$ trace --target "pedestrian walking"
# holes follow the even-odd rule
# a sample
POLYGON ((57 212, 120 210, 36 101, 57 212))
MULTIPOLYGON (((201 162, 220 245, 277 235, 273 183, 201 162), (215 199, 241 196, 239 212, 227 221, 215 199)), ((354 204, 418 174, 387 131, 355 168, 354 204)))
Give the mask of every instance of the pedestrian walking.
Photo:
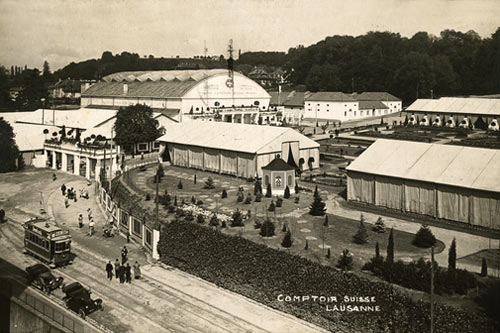
POLYGON ((68 198, 66 196, 64 200, 65 208, 68 208, 69 206, 68 198))
POLYGON ((55 181, 57 178, 56 174, 54 172, 52 176, 53 181, 55 181))
POLYGON ((135 279, 140 279, 141 275, 141 272, 140 265, 136 260, 135 263, 133 267, 134 271, 134 275, 135 279))
POLYGON ((83 215, 81 214, 79 214, 78 221, 79 228, 82 228, 83 226, 83 215))
POLYGON ((106 266, 107 277, 111 282, 113 275, 113 264, 112 266, 111 261, 108 261, 108 262, 106 266))
POLYGON ((127 259, 128 251, 126 247, 127 246, 123 246, 122 251, 121 249, 122 265, 124 265, 126 263, 127 259))
POLYGON ((123 284, 125 281, 125 266, 121 265, 119 267, 119 279, 121 284, 123 284))
POLYGON ((89 236, 92 236, 94 233, 95 224, 93 220, 91 220, 89 224, 89 236))
POLYGON ((115 273, 115 277, 118 281, 119 277, 119 270, 120 264, 118 259, 116 259, 114 265, 115 273))
POLYGON ((87 209, 87 210, 88 217, 89 223, 92 218, 92 212, 90 208, 87 209))
POLYGON ((63 197, 66 193, 66 188, 65 184, 62 184, 61 186, 61 190, 63 197))
POLYGON ((126 281, 127 283, 131 283, 131 267, 128 262, 125 269, 127 270, 125 271, 126 277, 126 281))

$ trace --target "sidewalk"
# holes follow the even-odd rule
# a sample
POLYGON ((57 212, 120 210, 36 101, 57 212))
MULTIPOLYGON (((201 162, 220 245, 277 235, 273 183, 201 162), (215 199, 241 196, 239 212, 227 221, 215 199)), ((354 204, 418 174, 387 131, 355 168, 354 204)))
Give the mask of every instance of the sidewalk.
MULTIPOLYGON (((448 250, 454 237, 456 239, 457 249, 457 259, 477 252, 481 250, 488 249, 491 240, 491 249, 498 249, 500 246, 500 240, 496 239, 491 239, 466 233, 433 226, 432 225, 431 229, 436 238, 445 244, 445 249, 440 253, 435 255, 435 259, 441 267, 448 267, 448 250)), ((382 213, 378 214, 362 211, 363 215, 367 223, 374 224, 381 215, 387 228, 392 228, 411 233, 416 233, 420 228, 421 224, 416 222, 411 222, 396 218, 384 216, 382 213)), ((328 213, 356 220, 359 220, 361 211, 346 209, 339 204, 337 200, 345 200, 336 194, 328 195, 328 200, 326 200, 326 206, 328 213)), ((477 265, 468 265, 457 262, 457 268, 467 269, 469 271, 480 273, 481 269, 481 262, 478 262, 477 265)), ((430 249, 427 257, 430 258, 430 249)), ((496 273, 491 270, 490 274, 496 273)))

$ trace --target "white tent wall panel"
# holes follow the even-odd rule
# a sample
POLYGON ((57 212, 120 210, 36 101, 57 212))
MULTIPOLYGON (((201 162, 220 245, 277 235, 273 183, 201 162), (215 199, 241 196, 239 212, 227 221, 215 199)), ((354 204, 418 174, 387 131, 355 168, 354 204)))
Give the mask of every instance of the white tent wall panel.
POLYGON ((472 202, 471 205, 472 209, 471 216, 471 223, 475 225, 496 229, 500 229, 500 194, 496 193, 493 196, 491 193, 481 192, 477 191, 479 192, 470 197, 472 202))
POLYGON ((233 175, 237 175, 237 153, 235 152, 223 150, 222 152, 221 150, 221 172, 225 174, 233 175))
POLYGON ((179 145, 175 144, 173 150, 173 157, 174 165, 184 167, 188 167, 189 165, 189 160, 188 151, 187 147, 183 145, 179 145))
POLYGON ((469 196, 471 191, 461 188, 446 186, 442 185, 438 185, 437 189, 438 191, 437 198, 438 196, 438 208, 437 210, 439 218, 462 222, 469 223, 469 196))
POLYGON ((403 181, 400 179, 381 176, 377 176, 374 178, 375 192, 375 205, 381 206, 389 208, 401 210, 403 206, 403 181))
POLYGON ((189 167, 199 169, 203 169, 204 165, 203 158, 203 148, 194 146, 188 146, 189 158, 189 167))
POLYGON ((374 204, 374 175, 352 172, 348 172, 348 200, 357 201, 372 204, 374 204))
POLYGON ((319 157, 320 159, 319 149, 315 148, 311 148, 313 149, 300 149, 299 154, 300 154, 299 161, 301 157, 302 158, 303 158, 305 162, 303 166, 303 169, 307 170, 309 168, 308 164, 309 158, 313 158, 314 160, 313 165, 313 169, 319 168, 319 157))
POLYGON ((405 209, 406 211, 434 217, 436 212, 436 198, 435 185, 430 183, 420 182, 408 180, 404 180, 404 197, 405 209))
POLYGON ((247 178, 256 176, 256 167, 255 162, 256 160, 255 155, 252 154, 238 153, 238 176, 247 178))
POLYGON ((205 169, 211 171, 215 172, 219 172, 220 170, 220 151, 216 149, 206 148, 204 150, 204 165, 205 169))

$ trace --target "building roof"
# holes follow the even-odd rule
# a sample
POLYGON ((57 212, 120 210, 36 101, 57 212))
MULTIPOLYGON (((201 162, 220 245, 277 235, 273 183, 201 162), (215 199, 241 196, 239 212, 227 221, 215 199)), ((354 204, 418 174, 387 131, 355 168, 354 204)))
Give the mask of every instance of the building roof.
POLYGON ((500 116, 500 99, 490 98, 470 98, 448 97, 444 97, 439 99, 418 99, 405 110, 410 112, 414 111, 419 112, 431 112, 463 114, 476 114, 500 116))
POLYGON ((352 171, 414 180, 488 191, 500 192, 500 150, 450 145, 433 144, 394 140, 379 139, 345 169, 352 171))
POLYGON ((359 101, 359 107, 357 107, 361 110, 370 109, 368 110, 377 109, 386 109, 390 108, 388 107, 380 101, 375 101, 377 100, 373 101, 359 101))
POLYGON ((62 110, 40 109, 30 112, 23 112, 23 116, 16 119, 16 123, 22 123, 42 125, 63 126, 63 125, 67 128, 71 128, 88 129, 98 125, 115 116, 118 110, 84 108, 73 110, 62 110))
POLYGON ((353 98, 354 98, 359 101, 400 101, 402 100, 386 92, 363 92, 358 94, 357 93, 353 94, 353 98))
POLYGON ((281 152, 281 142, 299 141, 300 149, 315 148, 319 148, 319 144, 294 130, 290 128, 260 125, 255 125, 205 121, 199 121, 194 121, 165 125, 166 134, 158 139, 157 141, 218 149, 231 151, 235 151, 258 154, 281 152))
POLYGON ((44 142, 46 138, 50 138, 53 132, 58 132, 60 128, 52 126, 27 124, 17 123, 12 124, 13 131, 15 135, 15 141, 18 147, 21 152, 28 151, 34 151, 43 150, 44 142), (46 128, 49 132, 46 136, 43 132, 46 128))
POLYGON ((200 70, 170 70, 148 71, 130 71, 120 72, 108 75, 102 78, 102 81, 107 82, 130 82, 163 81, 167 82, 174 81, 178 82, 195 81, 200 81, 208 77, 221 74, 227 74, 229 70, 223 69, 202 69, 200 70))
POLYGON ((268 92, 271 96, 270 105, 274 105, 295 106, 299 106, 303 107, 304 105, 305 98, 311 95, 313 93, 307 92, 298 92, 294 91, 288 92, 282 91, 279 97, 279 104, 278 101, 278 91, 268 92))
POLYGON ((269 163, 266 166, 262 167, 263 170, 280 171, 294 170, 294 167, 293 167, 289 165, 282 159, 278 157, 274 159, 269 163))
POLYGON ((343 102, 355 102, 356 100, 350 96, 344 93, 340 92, 316 92, 305 98, 306 101, 322 101, 343 102))
POLYGON ((64 79, 66 80, 61 80, 50 86, 49 85, 49 89, 63 89, 61 90, 67 93, 76 93, 81 91, 81 85, 79 80, 78 80, 64 79))

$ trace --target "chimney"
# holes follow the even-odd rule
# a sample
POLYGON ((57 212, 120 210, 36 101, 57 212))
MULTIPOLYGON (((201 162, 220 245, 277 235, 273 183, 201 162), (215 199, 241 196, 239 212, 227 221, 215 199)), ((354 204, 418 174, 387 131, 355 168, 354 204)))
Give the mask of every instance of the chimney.
POLYGON ((128 85, 127 83, 123 83, 123 94, 126 95, 128 94, 128 85))

